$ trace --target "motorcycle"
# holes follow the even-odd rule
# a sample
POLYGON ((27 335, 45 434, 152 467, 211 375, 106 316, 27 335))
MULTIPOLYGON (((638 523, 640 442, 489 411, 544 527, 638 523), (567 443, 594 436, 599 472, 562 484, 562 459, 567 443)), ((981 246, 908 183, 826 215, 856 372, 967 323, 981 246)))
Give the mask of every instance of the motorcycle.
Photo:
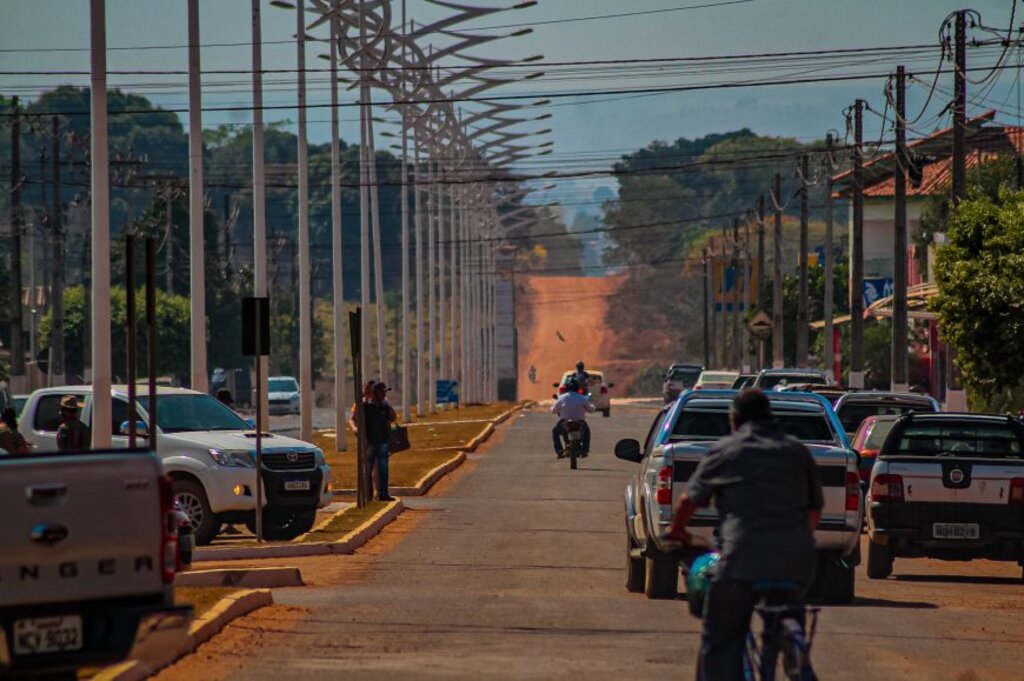
POLYGON ((563 426, 568 440, 568 444, 566 450, 566 454, 570 461, 570 469, 575 470, 578 466, 578 459, 586 456, 583 446, 583 430, 584 426, 582 422, 571 420, 565 420, 563 426))

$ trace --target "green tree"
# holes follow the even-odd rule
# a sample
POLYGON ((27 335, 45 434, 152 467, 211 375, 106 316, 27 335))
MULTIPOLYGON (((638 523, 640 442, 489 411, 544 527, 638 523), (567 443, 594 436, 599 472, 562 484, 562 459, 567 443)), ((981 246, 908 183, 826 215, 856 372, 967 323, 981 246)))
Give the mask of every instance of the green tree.
POLYGON ((938 249, 935 274, 939 292, 930 305, 938 316, 943 336, 958 352, 957 362, 966 384, 982 398, 990 398, 998 392, 1018 386, 1024 376, 1024 251, 1024 192, 1001 189, 995 198, 981 191, 976 191, 951 212, 947 227, 947 243, 938 249))

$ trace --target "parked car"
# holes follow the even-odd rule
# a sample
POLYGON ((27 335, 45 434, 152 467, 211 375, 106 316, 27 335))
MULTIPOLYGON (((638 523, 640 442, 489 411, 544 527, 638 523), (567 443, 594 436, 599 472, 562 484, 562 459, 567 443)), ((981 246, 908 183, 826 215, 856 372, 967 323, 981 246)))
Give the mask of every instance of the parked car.
POLYGON ((939 403, 931 396, 912 393, 902 393, 878 391, 857 391, 841 396, 835 403, 836 412, 846 432, 851 438, 865 418, 872 415, 900 415, 911 412, 932 413, 940 411, 939 403))
MULTIPOLYGON (((209 544, 224 524, 244 523, 255 527, 255 436, 249 423, 208 394, 180 388, 158 388, 157 450, 165 470, 173 481, 175 498, 190 518, 197 545, 209 544)), ((310 530, 314 523, 317 509, 331 503, 331 471, 320 449, 305 442, 274 434, 263 435, 263 529, 267 539, 291 539, 310 530)), ((88 424, 91 420, 91 386, 40 389, 30 394, 20 432, 40 451, 56 450, 56 432, 60 422, 59 403, 62 395, 73 394, 85 405, 81 418, 88 424)), ((126 387, 117 386, 112 389, 112 424, 115 446, 127 447, 128 404, 126 387)), ((137 418, 142 424, 141 433, 152 430, 146 405, 147 389, 141 386, 137 418)))
POLYGON ((862 488, 866 491, 873 466, 883 443, 899 417, 892 415, 871 415, 862 421, 852 440, 852 447, 860 457, 860 473, 862 488))
POLYGON ((696 384, 704 370, 702 366, 693 364, 673 364, 666 373, 663 384, 663 398, 666 403, 673 402, 683 391, 692 389, 696 384))
MULTIPOLYGON (((609 389, 614 388, 614 383, 605 383, 604 375, 602 371, 587 370, 589 397, 596 410, 601 412, 602 416, 606 418, 610 416, 610 406, 611 406, 609 389)), ((566 371, 563 375, 559 383, 553 385, 559 389, 558 394, 563 394, 565 384, 568 379, 575 374, 575 371, 566 371)))
POLYGON ((24 408, 25 402, 26 404, 29 395, 13 395, 12 398, 12 405, 15 410, 17 417, 20 418, 24 408))
POLYGON ((741 390, 751 386, 756 378, 757 374, 739 374, 731 387, 734 390, 741 390))
MULTIPOLYGON (((672 504, 714 442, 729 433, 728 410, 736 392, 729 389, 685 392, 677 401, 664 407, 653 423, 642 446, 635 440, 622 440, 616 446, 616 457, 640 464, 635 475, 627 485, 625 495, 627 539, 627 588, 631 591, 642 591, 650 598, 670 598, 676 595, 680 564, 674 553, 681 547, 665 536, 672 518, 672 504)), ((785 430, 807 444, 818 466, 826 504, 814 535, 819 555, 817 582, 811 591, 829 603, 849 603, 855 592, 855 566, 860 562, 859 541, 863 510, 856 456, 828 400, 813 394, 768 392, 774 414, 785 430)), ((719 519, 714 508, 699 510, 690 523, 690 532, 704 543, 712 543, 719 519)))
POLYGON ((695 390, 708 389, 732 389, 733 385, 739 376, 739 372, 703 370, 694 387, 695 390))
POLYGON ((299 385, 295 377, 283 376, 268 378, 268 390, 269 414, 276 415, 299 414, 300 410, 300 400, 299 385))
POLYGON ((758 388, 765 391, 770 390, 776 390, 791 384, 830 385, 826 373, 814 369, 792 368, 772 368, 761 370, 750 387, 758 388))
POLYGON ((895 559, 906 557, 924 557, 952 560, 983 559, 1021 563, 1024 552, 1024 426, 1017 418, 996 415, 948 413, 925 414, 909 413, 899 418, 883 444, 872 472, 868 496, 868 537, 867 576, 873 579, 884 579, 893 572, 895 559))
POLYGON ((829 400, 834 406, 841 397, 851 391, 850 389, 838 386, 802 383, 804 384, 789 384, 779 390, 789 392, 799 392, 814 393, 822 396, 829 400))
POLYGON ((185 643, 193 609, 175 605, 173 584, 177 568, 177 538, 173 531, 172 481, 163 474, 160 459, 150 454, 112 450, 73 455, 37 454, 0 457, 0 585, 0 659, 0 677, 75 678, 78 668, 103 666, 142 654, 144 646, 153 650, 175 650, 185 643))

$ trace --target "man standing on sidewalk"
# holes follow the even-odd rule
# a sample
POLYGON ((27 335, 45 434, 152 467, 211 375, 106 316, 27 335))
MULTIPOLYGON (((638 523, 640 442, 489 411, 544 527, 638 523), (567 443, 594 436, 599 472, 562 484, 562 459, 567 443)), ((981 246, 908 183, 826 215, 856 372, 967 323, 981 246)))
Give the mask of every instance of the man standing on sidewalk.
MULTIPOLYGON (((389 390, 384 383, 378 382, 373 384, 368 399, 364 399, 365 440, 367 449, 367 464, 372 472, 376 483, 378 500, 383 501, 394 500, 389 494, 388 482, 389 470, 389 445, 391 424, 398 419, 395 411, 386 399, 386 394, 389 390)), ((354 431, 358 433, 358 428, 354 416, 350 424, 354 431)))

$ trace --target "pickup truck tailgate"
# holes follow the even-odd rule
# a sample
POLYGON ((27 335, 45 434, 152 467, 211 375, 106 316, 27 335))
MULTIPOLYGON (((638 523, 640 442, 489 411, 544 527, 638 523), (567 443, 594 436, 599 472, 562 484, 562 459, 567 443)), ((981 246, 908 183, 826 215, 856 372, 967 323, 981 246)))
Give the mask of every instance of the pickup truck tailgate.
POLYGON ((24 604, 46 604, 160 593, 163 587, 161 573, 161 517, 159 479, 163 471, 156 456, 142 453, 128 457, 107 454, 3 458, 0 468, 0 545, 6 549, 0 553, 0 608, 24 604))

